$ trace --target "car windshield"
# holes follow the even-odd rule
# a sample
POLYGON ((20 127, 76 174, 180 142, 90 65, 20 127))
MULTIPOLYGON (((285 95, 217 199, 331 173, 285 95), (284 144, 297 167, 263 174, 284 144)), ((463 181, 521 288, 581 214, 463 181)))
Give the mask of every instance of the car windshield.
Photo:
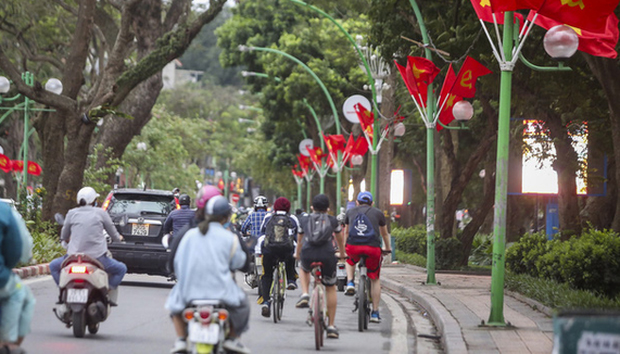
POLYGON ((174 206, 174 199, 169 196, 146 195, 134 194, 119 194, 114 196, 112 200, 113 202, 109 210, 109 214, 137 214, 142 215, 149 214, 168 215, 174 206))

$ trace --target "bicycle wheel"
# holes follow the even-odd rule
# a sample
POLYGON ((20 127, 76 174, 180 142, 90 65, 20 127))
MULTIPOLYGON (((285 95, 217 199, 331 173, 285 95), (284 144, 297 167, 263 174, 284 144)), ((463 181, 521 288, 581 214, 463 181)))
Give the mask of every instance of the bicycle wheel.
POLYGON ((365 312, 364 329, 367 330, 368 328, 369 321, 371 310, 372 303, 370 279, 367 277, 365 277, 366 287, 366 291, 365 312))
MULTIPOLYGON (((313 313, 313 321, 315 337, 315 347, 318 351, 322 345, 323 324, 321 323, 322 315, 321 302, 320 298, 320 294, 316 294, 313 297, 312 309, 313 313)), ((315 286, 314 291, 318 291, 318 287, 315 286)))
POLYGON ((271 297, 273 310, 273 320, 276 324, 281 317, 280 310, 279 302, 280 304, 280 287, 281 287, 279 271, 277 267, 274 273, 275 273, 273 278, 272 291, 271 297))
POLYGON ((279 280, 280 286, 278 290, 279 290, 279 298, 278 305, 279 309, 278 314, 278 319, 280 322, 282 318, 283 308, 284 304, 286 295, 286 275, 283 267, 279 267, 279 280))
POLYGON ((358 284, 357 294, 358 300, 358 331, 361 332, 366 328, 365 324, 367 313, 366 315, 367 309, 367 303, 366 284, 365 277, 361 275, 358 284))

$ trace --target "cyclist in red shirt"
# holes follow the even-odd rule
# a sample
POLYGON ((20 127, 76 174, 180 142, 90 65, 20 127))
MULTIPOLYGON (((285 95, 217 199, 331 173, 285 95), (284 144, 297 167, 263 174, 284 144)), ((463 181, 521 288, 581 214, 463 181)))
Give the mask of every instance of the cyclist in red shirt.
POLYGON ((360 259, 360 255, 367 255, 366 264, 368 277, 371 283, 372 309, 370 321, 377 323, 381 321, 379 313, 379 307, 381 291, 381 287, 379 277, 382 258, 381 239, 383 239, 384 249, 386 252, 391 251, 386 219, 383 213, 379 209, 372 207, 373 201, 371 192, 362 192, 358 194, 356 206, 347 211, 344 222, 345 226, 344 234, 346 239, 346 251, 348 258, 346 267, 348 283, 344 294, 351 296, 355 294, 355 287, 354 283, 355 273, 355 265, 360 259))

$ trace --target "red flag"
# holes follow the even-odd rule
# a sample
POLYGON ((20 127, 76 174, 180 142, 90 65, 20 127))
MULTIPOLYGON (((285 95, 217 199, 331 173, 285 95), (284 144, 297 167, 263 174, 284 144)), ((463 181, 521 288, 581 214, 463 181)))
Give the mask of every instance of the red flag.
POLYGON ((325 155, 322 149, 319 147, 312 148, 306 147, 309 153, 309 157, 314 164, 320 167, 322 164, 322 159, 325 155))
MULTIPOLYGON (((420 102, 418 95, 418 89, 415 80, 413 76, 412 71, 402 66, 395 61, 396 68, 397 67, 406 86, 410 94, 413 98, 418 104, 423 105, 423 102, 420 102)), ((424 94, 423 98, 426 96, 424 94)))
POLYGON ((303 178, 304 176, 304 172, 302 171, 298 171, 297 169, 298 165, 295 165, 293 169, 291 170, 294 176, 298 177, 299 178, 303 178))
POLYGON ((432 83, 434 79, 440 71, 431 60, 420 57, 414 57, 408 56, 408 60, 406 70, 406 75, 416 89, 416 94, 413 95, 417 100, 419 94, 422 99, 422 106, 426 106, 427 96, 427 86, 432 83))
MULTIPOLYGON (((619 38, 618 19, 614 14, 612 14, 607 17, 606 29, 605 33, 599 34, 573 27, 579 38, 579 43, 578 50, 597 56, 612 58, 617 58, 617 53, 615 48, 619 38)), ((538 14, 535 24, 547 30, 561 23, 545 16, 538 14)), ((527 20, 532 21, 535 13, 531 10, 527 20)))
POLYGON ((12 169, 15 171, 23 171, 23 161, 19 160, 12 160, 12 169))
POLYGON ((580 28, 587 31, 598 34, 606 32, 607 22, 607 18, 611 15, 618 5, 620 0, 540 0, 536 1, 532 0, 517 0, 517 3, 524 2, 526 7, 520 7, 537 11, 541 15, 546 16, 561 23, 580 28), (533 3, 540 3, 538 8, 533 3))
POLYGON ((372 139, 373 133, 374 114, 366 109, 364 106, 359 103, 353 106, 358 116, 362 130, 372 139))
POLYGON ((41 174, 42 170, 42 169, 38 163, 32 161, 28 161, 28 166, 27 171, 28 173, 33 175, 38 176, 41 174))
POLYGON ((323 137, 327 147, 329 153, 336 155, 338 151, 344 151, 345 145, 345 139, 343 135, 326 135, 328 136, 323 135, 323 137))
POLYGON ((492 73, 493 72, 474 59, 468 56, 465 61, 455 80, 454 84, 450 92, 458 96, 473 98, 475 95, 475 85, 478 77, 492 73))
POLYGON ((365 155, 369 148, 368 143, 364 136, 361 135, 354 139, 352 133, 350 136, 350 143, 347 144, 346 151, 348 151, 350 155, 350 156, 357 155, 365 155))
POLYGON ((5 173, 9 173, 12 169, 12 163, 10 159, 5 155, 4 154, 0 154, 0 170, 4 171, 5 173))
MULTIPOLYGON (((439 121, 445 125, 449 124, 455 119, 452 113, 452 109, 455 103, 463 99, 462 97, 454 94, 450 92, 453 87, 456 80, 456 74, 455 74, 451 63, 448 69, 448 71, 444 80, 439 99, 438 104, 443 106, 439 116, 439 121)), ((444 128, 438 123, 435 128, 439 131, 444 128)))
MULTIPOLYGON (((486 22, 494 23, 493 18, 493 13, 495 13, 496 20, 498 24, 503 25, 504 23, 504 11, 514 11, 517 6, 516 5, 514 0, 471 0, 471 3, 478 17, 482 20, 486 22)), ((518 19, 521 28, 524 23, 522 14, 515 13, 515 24, 518 19)))
POLYGON ((311 162, 310 159, 310 157, 300 154, 297 155, 297 156, 299 163, 300 168, 301 168, 304 173, 307 173, 311 162))

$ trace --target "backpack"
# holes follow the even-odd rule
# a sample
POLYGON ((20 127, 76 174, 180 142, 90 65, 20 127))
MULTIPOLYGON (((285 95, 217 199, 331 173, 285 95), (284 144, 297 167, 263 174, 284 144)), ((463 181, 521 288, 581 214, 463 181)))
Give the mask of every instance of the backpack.
POLYGON ((372 209, 370 208, 363 213, 358 213, 350 224, 349 230, 348 241, 351 241, 351 244, 368 244, 372 242, 376 236, 376 233, 372 224, 366 213, 372 209))
POLYGON ((312 246, 318 247, 323 245, 328 242, 332 239, 334 230, 329 218, 326 213, 314 213, 308 216, 308 225, 306 237, 307 242, 312 246))
POLYGON ((293 240, 288 231, 294 226, 288 214, 273 214, 265 226, 265 246, 271 248, 293 248, 293 240))

